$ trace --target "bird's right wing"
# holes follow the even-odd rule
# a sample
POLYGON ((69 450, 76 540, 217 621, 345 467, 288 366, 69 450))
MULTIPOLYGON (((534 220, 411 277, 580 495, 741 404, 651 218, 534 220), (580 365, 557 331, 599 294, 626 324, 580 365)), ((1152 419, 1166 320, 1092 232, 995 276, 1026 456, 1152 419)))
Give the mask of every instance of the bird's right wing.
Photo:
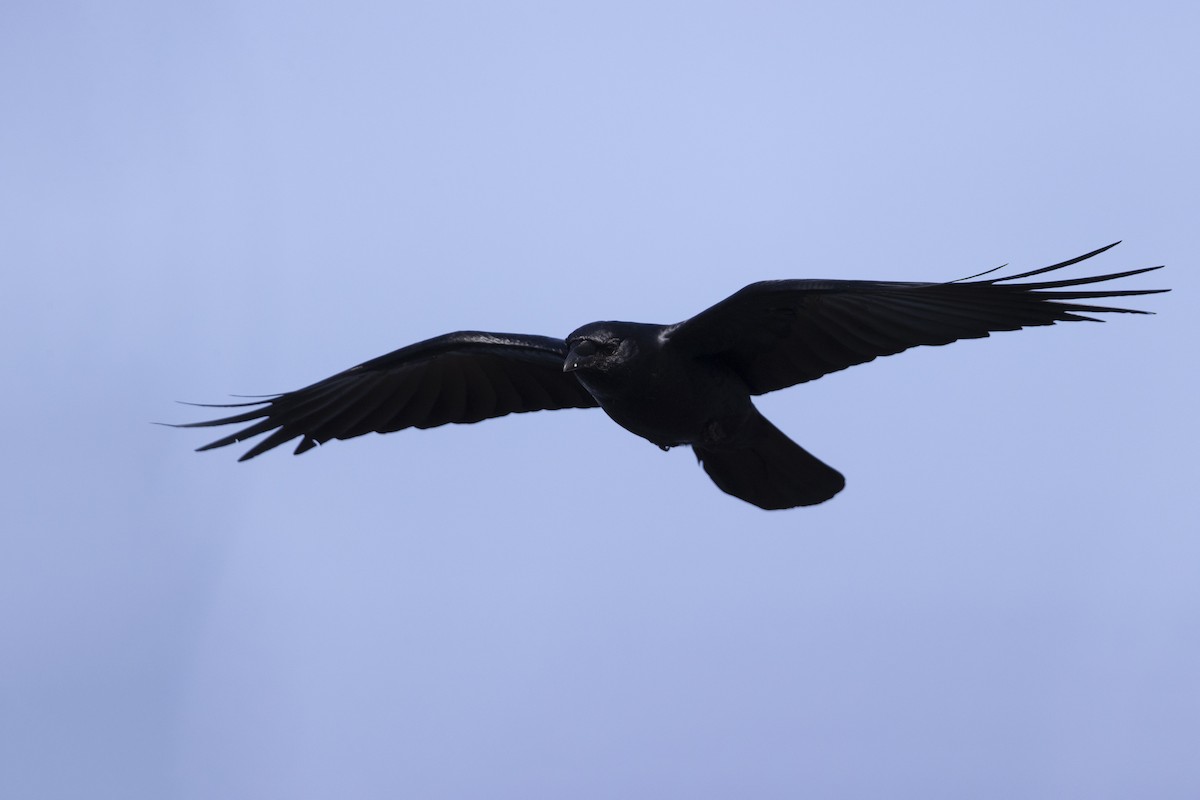
POLYGON ((1078 288, 1149 272, 1158 266, 1109 274, 1021 283, 1005 283, 1062 269, 1099 254, 1115 245, 1108 246, 1067 261, 1008 277, 933 283, 832 280, 786 280, 755 283, 686 321, 667 329, 663 335, 669 345, 689 354, 720 360, 739 372, 754 395, 773 391, 920 345, 942 345, 963 339, 987 337, 990 333, 1065 321, 1088 320, 1093 313, 1149 313, 1094 303, 1100 299, 1151 294, 1167 290, 1140 289, 1078 288))
POLYGON ((411 427, 428 428, 450 423, 470 423, 514 413, 599 405, 572 374, 562 372, 567 346, 562 340, 539 336, 469 331, 443 335, 396 350, 306 387, 252 402, 206 406, 250 409, 219 419, 175 426, 191 428, 250 423, 248 427, 198 448, 205 450, 226 446, 263 433, 271 433, 238 459, 247 460, 298 437, 297 455, 332 439, 347 439, 372 432, 391 432, 411 427))

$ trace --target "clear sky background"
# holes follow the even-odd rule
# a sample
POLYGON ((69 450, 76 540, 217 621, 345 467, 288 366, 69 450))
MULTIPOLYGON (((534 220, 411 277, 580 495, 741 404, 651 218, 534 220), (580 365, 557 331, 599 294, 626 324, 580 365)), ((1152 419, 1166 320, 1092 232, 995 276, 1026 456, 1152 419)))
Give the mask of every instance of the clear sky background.
POLYGON ((975 3, 16 2, 0 4, 0 245, 5 433, 0 544, 0 796, 7 798, 587 798, 648 797, 1197 798, 1200 792, 1200 526, 1196 523, 1200 173, 1200 12, 1194 2, 975 3), (663 453, 592 411, 562 411, 340 442, 295 459, 283 450, 237 465, 238 450, 192 453, 212 436, 150 425, 204 419, 207 412, 172 403, 293 389, 410 342, 462 328, 563 335, 592 319, 678 322, 756 279, 798 277, 948 281, 1006 262, 1024 271, 1122 239, 1124 244, 1071 274, 1170 265, 1127 285, 1176 291, 1130 302, 1158 315, 1040 329, 902 354, 761 399, 777 426, 848 476, 847 490, 822 507, 769 514, 720 493, 684 449, 663 453))

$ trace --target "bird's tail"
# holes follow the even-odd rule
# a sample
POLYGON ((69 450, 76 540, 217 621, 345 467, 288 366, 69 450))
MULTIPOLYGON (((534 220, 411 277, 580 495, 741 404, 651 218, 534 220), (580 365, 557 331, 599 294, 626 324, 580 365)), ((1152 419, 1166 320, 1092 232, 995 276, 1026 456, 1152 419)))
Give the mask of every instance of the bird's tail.
POLYGON ((818 504, 831 498, 845 486, 845 480, 841 473, 816 458, 791 440, 758 412, 754 411, 742 432, 737 446, 710 448, 694 446, 694 451, 706 472, 722 491, 765 509, 781 509, 818 504))

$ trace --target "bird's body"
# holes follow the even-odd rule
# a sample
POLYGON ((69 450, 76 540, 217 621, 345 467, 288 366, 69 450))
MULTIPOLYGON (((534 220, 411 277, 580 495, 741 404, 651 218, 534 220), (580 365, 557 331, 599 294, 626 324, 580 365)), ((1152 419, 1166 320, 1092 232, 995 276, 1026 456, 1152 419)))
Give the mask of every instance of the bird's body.
POLYGON ((696 354, 675 346, 670 335, 676 326, 621 322, 605 322, 586 325, 568 336, 569 353, 563 369, 574 373, 607 414, 622 427, 664 449, 690 445, 712 479, 725 491, 769 510, 821 503, 845 487, 842 475, 803 450, 762 417, 752 403, 750 389, 734 367, 720 359, 696 354))
POLYGON ((763 508, 778 509, 825 502, 845 486, 842 475, 795 444, 759 413, 751 398, 919 345, 938 345, 1024 327, 1091 319, 1086 313, 1148 313, 1085 302, 1101 298, 1148 294, 1166 290, 1115 290, 1074 288, 1144 273, 1158 266, 1098 276, 1018 284, 1003 283, 1061 269, 1105 251, 1112 245, 1075 259, 1006 278, 935 283, 803 280, 754 283, 687 321, 672 325, 601 321, 580 327, 564 340, 549 337, 467 331, 448 334, 405 347, 299 390, 232 407, 253 407, 228 417, 181 427, 250 423, 248 427, 199 449, 222 447, 262 433, 269 434, 242 456, 242 461, 298 437, 297 455, 325 441, 408 428, 474 422, 515 412, 599 406, 622 427, 664 449, 690 445, 708 474, 722 490, 763 508))
POLYGON ((627 430, 665 449, 676 446, 712 443, 728 438, 740 428, 753 409, 748 388, 735 371, 718 361, 694 358, 685 353, 677 353, 665 333, 669 326, 622 322, 602 322, 584 326, 568 336, 566 343, 577 354, 584 342, 595 342, 600 349, 608 342, 617 343, 619 359, 612 359, 601 368, 580 358, 568 358, 565 370, 572 372, 610 417, 627 430))

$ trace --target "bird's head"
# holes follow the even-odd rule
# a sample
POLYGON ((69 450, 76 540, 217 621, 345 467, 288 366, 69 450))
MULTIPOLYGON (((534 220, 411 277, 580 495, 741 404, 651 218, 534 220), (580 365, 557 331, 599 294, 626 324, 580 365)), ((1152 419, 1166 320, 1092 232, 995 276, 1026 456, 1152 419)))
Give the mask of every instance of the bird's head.
POLYGON ((602 373, 611 373, 614 369, 627 362, 637 354, 638 346, 635 338, 621 330, 623 323, 599 322, 581 327, 569 335, 566 340, 569 350, 563 365, 563 372, 602 373))

